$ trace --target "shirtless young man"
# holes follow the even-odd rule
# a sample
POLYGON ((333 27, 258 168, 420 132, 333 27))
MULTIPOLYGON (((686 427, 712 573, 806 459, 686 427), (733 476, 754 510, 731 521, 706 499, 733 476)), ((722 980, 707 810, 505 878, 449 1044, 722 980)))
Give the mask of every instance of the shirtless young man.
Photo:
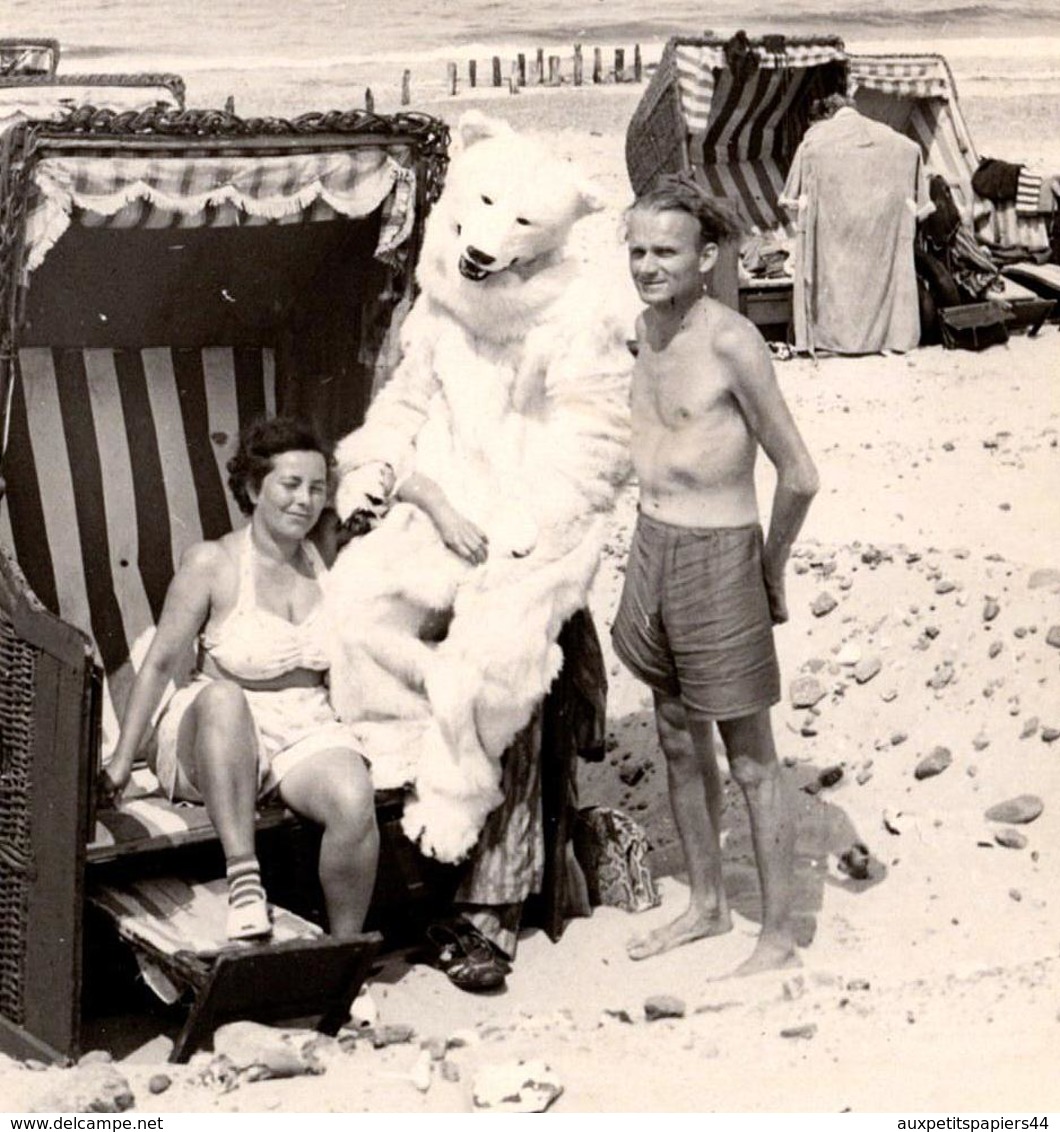
POLYGON ((763 903, 762 929, 754 951, 736 973, 745 974, 798 963, 791 921, 795 818, 777 761, 769 710, 781 697, 772 626, 787 620, 783 570, 818 485, 817 472, 778 387, 765 341, 747 319, 704 293, 704 283, 718 256, 719 243, 739 233, 731 215, 685 176, 669 177, 635 202, 628 215, 628 251, 632 277, 646 308, 637 322, 638 351, 632 391, 633 458, 640 489, 639 513, 613 636, 616 652, 633 673, 652 687, 658 736, 667 761, 670 799, 689 875, 690 907, 675 921, 628 945, 630 958, 644 959, 685 943, 732 930, 723 883, 719 832, 723 788, 713 748, 712 722, 720 729, 731 771, 747 801, 763 903), (768 536, 763 539, 754 482, 755 458, 760 445, 777 470, 768 536))

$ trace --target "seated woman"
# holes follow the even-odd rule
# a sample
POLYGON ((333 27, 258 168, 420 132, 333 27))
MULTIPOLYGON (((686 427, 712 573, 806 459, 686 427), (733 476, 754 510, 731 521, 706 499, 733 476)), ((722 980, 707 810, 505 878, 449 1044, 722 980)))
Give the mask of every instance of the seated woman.
POLYGON ((134 682, 115 752, 100 776, 102 799, 117 799, 128 781, 136 754, 151 736, 151 720, 190 645, 198 638, 198 669, 191 683, 173 693, 155 725, 154 770, 170 798, 204 802, 225 851, 229 891, 228 936, 234 940, 267 936, 272 929, 253 842, 256 801, 274 790, 290 809, 323 826, 319 870, 332 935, 346 938, 361 931, 374 885, 378 852, 373 790, 366 767, 349 732, 332 711, 326 681, 328 667, 319 578, 326 566, 308 537, 320 518, 327 498, 330 455, 311 428, 294 419, 279 417, 246 427, 228 467, 230 489, 249 524, 220 538, 189 547, 170 585, 154 639, 134 682))

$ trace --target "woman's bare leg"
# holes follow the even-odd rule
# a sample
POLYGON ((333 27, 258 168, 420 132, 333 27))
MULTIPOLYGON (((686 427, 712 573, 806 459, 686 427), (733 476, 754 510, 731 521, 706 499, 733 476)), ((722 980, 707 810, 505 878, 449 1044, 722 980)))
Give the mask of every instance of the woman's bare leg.
POLYGON ((365 765, 359 754, 351 748, 334 748, 319 752, 292 767, 281 779, 279 790, 281 798, 290 808, 323 826, 319 874, 327 906, 331 935, 348 939, 361 931, 375 884, 379 839, 375 818, 374 793, 365 765))

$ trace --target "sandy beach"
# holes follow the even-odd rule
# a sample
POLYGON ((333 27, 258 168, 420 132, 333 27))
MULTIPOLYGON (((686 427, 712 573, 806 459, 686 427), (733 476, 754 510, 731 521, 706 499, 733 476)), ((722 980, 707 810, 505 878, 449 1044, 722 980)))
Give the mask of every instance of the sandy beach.
MULTIPOLYGON (((571 924, 557 946, 536 930, 525 934, 507 992, 499 997, 464 996, 439 973, 392 956, 370 986, 380 1023, 413 1028, 409 1041, 321 1043, 321 1075, 245 1083, 227 1092, 205 1069, 209 1054, 184 1067, 164 1066, 168 1038, 156 1036, 115 1065, 136 1097, 136 1112, 464 1112, 473 1108, 473 1083, 487 1067, 520 1060, 545 1062, 563 1088, 551 1111, 878 1112, 1057 1112, 1060 1106, 1054 1047, 1060 1028, 1060 580, 1060 339, 1055 325, 979 354, 925 348, 903 356, 777 362, 779 381, 820 469, 822 486, 788 570, 791 622, 777 632, 785 697, 773 714, 778 746, 799 804, 798 905, 802 967, 742 980, 722 978, 752 950, 758 907, 744 806, 733 783, 727 786, 724 853, 737 922, 734 932, 637 964, 625 957, 625 941, 679 912, 686 892, 647 692, 620 667, 607 642, 634 515, 635 486, 622 492, 592 600, 610 676, 608 758, 581 768, 582 804, 619 805, 647 827, 664 904, 638 917, 607 907, 571 924), (1043 799, 1045 811, 1006 846, 985 810, 1020 794, 1043 799), (825 692, 813 711, 792 707, 789 686, 799 676, 815 676, 825 692), (853 880, 839 868, 840 856, 860 842, 874 861, 869 880, 853 880), (645 1001, 655 994, 681 999, 685 1016, 646 1021, 645 1001), (913 772, 938 747, 952 755, 943 773, 921 778, 913 772), (879 673, 861 684, 854 667, 875 657, 879 673), (146 1086, 161 1071, 173 1082, 156 1096, 146 1086), (822 592, 835 599, 829 613, 811 610, 822 592), (819 775, 839 767, 838 782, 821 788, 819 775)), ((622 258, 617 219, 630 194, 624 163, 625 127, 643 86, 446 94, 444 60, 413 74, 412 107, 452 121, 473 106, 545 135, 560 154, 578 162, 608 195, 614 207, 583 222, 577 237, 583 255, 622 258)), ((929 48, 946 50, 979 153, 1060 171, 1060 42, 956 40, 929 48)), ((189 105, 221 105, 229 94, 244 117, 360 105, 370 85, 379 111, 397 110, 402 65, 390 61, 367 73, 201 70, 188 76, 189 105)), ((11 1111, 46 1108, 80 1070, 28 1069, 0 1058, 0 1093, 11 1111)), ((930 49, 891 42, 847 44, 853 51, 930 49)), ((771 497, 768 465, 760 467, 761 499, 771 497)))

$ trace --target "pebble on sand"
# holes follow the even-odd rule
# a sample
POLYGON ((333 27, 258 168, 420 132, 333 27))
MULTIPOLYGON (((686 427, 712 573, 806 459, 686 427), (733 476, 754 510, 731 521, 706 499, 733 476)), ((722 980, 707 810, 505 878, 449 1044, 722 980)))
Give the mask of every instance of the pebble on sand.
POLYGON ((834 610, 838 604, 833 595, 826 591, 822 591, 813 601, 811 605, 811 611, 815 617, 822 617, 828 614, 834 610))
POLYGON ((1050 627, 1046 636, 1046 643, 1051 646, 1056 648, 1060 648, 1060 625, 1054 625, 1050 627))
POLYGON ((663 994, 651 996, 644 1001, 644 1011, 646 1020, 650 1022, 666 1018, 684 1018, 686 1011, 686 1005, 684 1001, 676 996, 663 994))
POLYGON ((919 762, 914 771, 915 778, 921 780, 936 776, 950 766, 952 762, 952 754, 950 750, 941 746, 936 746, 933 751, 919 762))
POLYGON ((1043 811, 1044 805, 1042 799, 1035 795, 1023 794, 996 804, 985 811, 985 816, 988 820, 1010 825, 1030 823, 1039 817, 1043 811))
POLYGON ((854 677, 858 684, 865 684, 879 674, 882 669, 882 661, 877 655, 870 655, 859 661, 854 668, 854 677))
POLYGON ((1028 840, 1026 836, 1018 830, 1011 828, 1003 828, 995 833, 995 839, 998 844, 1004 847, 1020 850, 1026 847, 1028 840))
POLYGON ((997 601, 991 598, 987 598, 984 604, 982 615, 984 622, 989 622, 994 620, 998 615, 1000 611, 1000 607, 997 601))
POLYGON ((798 676, 791 682, 789 692, 792 705, 795 709, 811 708, 827 695, 827 690, 823 683, 812 676, 798 676))
POLYGON ((563 1088, 554 1071, 542 1059, 487 1065, 481 1068, 475 1076, 472 1087, 473 1102, 476 1107, 506 1112, 544 1112, 563 1093, 563 1088))
POLYGON ((780 1031, 780 1036, 784 1038, 793 1039, 812 1039, 815 1035, 817 1031, 817 1026, 814 1022, 801 1025, 786 1027, 780 1031))
POLYGON ((1032 573, 1028 581, 1028 588, 1032 590, 1040 588, 1055 586, 1060 586, 1060 570, 1053 568, 1046 568, 1036 570, 1032 573))
POLYGON ((113 1065, 98 1062, 76 1067, 63 1073, 60 1080, 48 1091, 37 1098, 33 1111, 40 1112, 112 1113, 126 1111, 135 1105, 135 1097, 127 1081, 113 1065))

